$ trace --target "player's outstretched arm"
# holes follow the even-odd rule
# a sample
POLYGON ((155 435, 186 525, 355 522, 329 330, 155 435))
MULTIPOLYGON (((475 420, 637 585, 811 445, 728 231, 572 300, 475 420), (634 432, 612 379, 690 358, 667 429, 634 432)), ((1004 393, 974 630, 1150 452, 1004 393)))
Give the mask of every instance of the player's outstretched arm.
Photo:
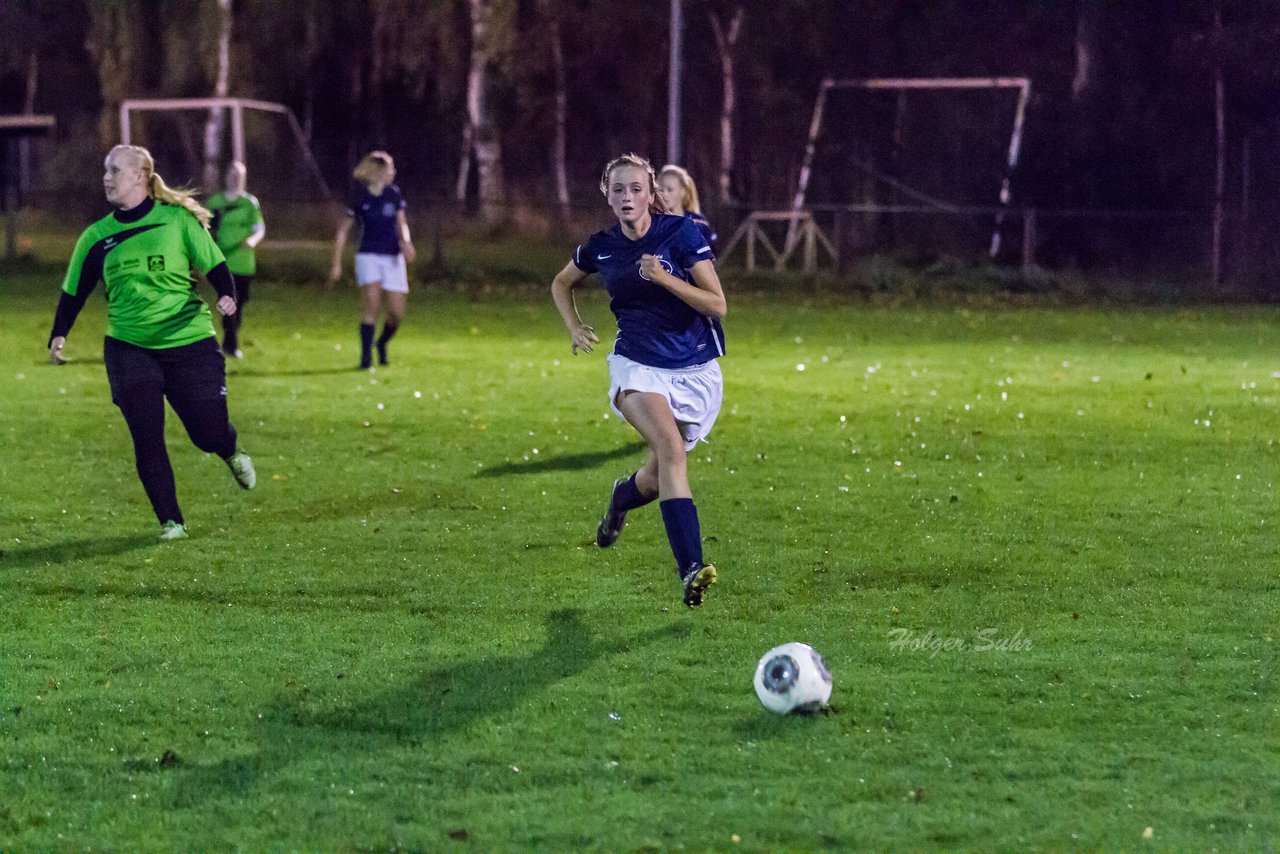
POLYGON ((416 256, 416 251, 412 243, 406 215, 404 211, 400 210, 396 214, 400 247, 407 263, 412 263, 416 256))
POLYGON ((551 289, 553 300, 560 314, 571 339, 571 353, 575 355, 578 349, 591 354, 594 345, 599 343, 599 339, 592 328, 583 322, 577 310, 573 292, 576 286, 588 275, 571 261, 554 277, 551 289))
POLYGON ((330 283, 335 283, 341 278, 342 268, 342 258, 347 238, 353 223, 352 218, 347 218, 339 225, 335 237, 333 256, 329 278, 330 283))

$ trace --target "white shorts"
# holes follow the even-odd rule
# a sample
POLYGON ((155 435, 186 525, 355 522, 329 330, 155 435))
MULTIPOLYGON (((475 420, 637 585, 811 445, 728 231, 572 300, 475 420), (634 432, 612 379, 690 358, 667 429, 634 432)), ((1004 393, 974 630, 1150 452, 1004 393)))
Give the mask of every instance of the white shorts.
POLYGON ((723 380, 719 364, 716 360, 682 369, 661 369, 644 365, 614 353, 607 357, 610 375, 609 403, 612 410, 625 420, 616 403, 621 391, 651 392, 665 396, 684 440, 686 451, 691 451, 701 440, 705 442, 720 412, 723 396, 723 380))
POLYGON ((407 268, 403 254, 391 255, 368 253, 357 253, 355 257, 355 272, 358 285, 362 287, 370 283, 380 282, 382 290, 390 292, 408 293, 407 268))

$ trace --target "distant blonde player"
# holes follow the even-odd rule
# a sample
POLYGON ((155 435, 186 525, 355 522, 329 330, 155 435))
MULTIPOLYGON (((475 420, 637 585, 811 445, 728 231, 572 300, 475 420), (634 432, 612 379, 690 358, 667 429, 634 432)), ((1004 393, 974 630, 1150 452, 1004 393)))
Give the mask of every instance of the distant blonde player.
POLYGON ((239 332, 242 326, 245 309, 249 301, 252 281, 256 271, 256 247, 265 236, 265 225, 258 199, 246 191, 246 166, 238 161, 233 161, 228 167, 225 177, 225 190, 211 197, 205 205, 213 216, 210 229, 215 241, 224 254, 228 268, 235 280, 238 311, 222 318, 224 335, 222 348, 225 355, 236 358, 244 357, 239 345, 239 332))
POLYGON ((668 214, 686 216, 695 222, 714 252, 716 249, 717 235, 709 222, 701 212, 699 198, 696 186, 689 172, 680 166, 668 164, 657 173, 658 194, 668 214))
POLYGON ((384 292, 386 296, 385 321, 376 343, 379 364, 388 365, 387 346, 403 320, 408 289, 407 262, 412 262, 416 254, 411 240, 405 212, 405 202, 398 186, 393 183, 396 173, 392 157, 384 151, 374 151, 364 157, 352 173, 356 183, 347 208, 347 217, 339 227, 336 234, 330 280, 335 283, 341 277, 342 255, 351 226, 359 222, 361 233, 355 263, 356 282, 363 290, 362 317, 360 329, 361 351, 360 369, 371 368, 375 326, 384 292))
POLYGON ((688 481, 687 453, 708 435, 721 409, 723 382, 718 360, 725 352, 721 320, 727 309, 710 246, 690 219, 661 213, 653 169, 645 158, 630 153, 607 163, 599 186, 618 221, 612 227, 594 234, 574 251, 572 260, 554 277, 551 294, 571 339, 571 350, 590 353, 600 339, 578 314, 572 291, 589 275, 598 271, 608 292, 619 331, 609 358, 609 405, 639 433, 649 446, 646 459, 635 475, 615 481, 609 505, 597 529, 597 545, 610 548, 620 535, 627 513, 657 499, 687 606, 698 606, 717 577, 715 567, 704 562, 699 519, 688 481))

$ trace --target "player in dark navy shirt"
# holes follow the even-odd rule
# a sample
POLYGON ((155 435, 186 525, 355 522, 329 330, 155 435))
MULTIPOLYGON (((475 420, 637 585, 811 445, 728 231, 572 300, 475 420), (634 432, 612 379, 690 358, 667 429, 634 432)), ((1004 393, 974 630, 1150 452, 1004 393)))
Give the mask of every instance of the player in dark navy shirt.
POLYGON ((702 214, 696 185, 688 171, 678 165, 668 164, 658 172, 658 193, 668 214, 687 216, 696 223, 714 253, 717 249, 717 235, 706 217, 702 214))
POLYGON ((379 364, 387 365, 387 345, 403 320, 408 289, 407 262, 414 261, 415 251, 410 239, 404 200, 399 189, 393 182, 396 174, 392 157, 384 151, 374 151, 364 157, 352 174, 357 182, 347 207, 348 218, 343 221, 336 234, 330 280, 335 283, 341 276, 342 253, 352 224, 360 223, 360 240, 355 260, 357 284, 363 289, 361 335, 361 369, 371 368, 375 326, 384 292, 386 296, 386 313, 383 329, 376 342, 379 364))
POLYGON ((618 480, 596 533, 599 547, 613 546, 622 529, 627 512, 657 499, 684 591, 685 605, 698 606, 716 577, 716 569, 703 561, 700 527, 687 476, 687 453, 710 433, 722 402, 722 379, 717 359, 726 352, 721 321, 727 306, 707 241, 691 219, 661 213, 654 170, 646 159, 630 153, 607 164, 600 185, 618 222, 590 237, 553 281, 551 293, 571 338, 571 352, 591 352, 599 337, 578 315, 572 291, 591 273, 601 273, 619 329, 610 357, 610 406, 640 433, 650 447, 644 463, 633 476, 618 480))

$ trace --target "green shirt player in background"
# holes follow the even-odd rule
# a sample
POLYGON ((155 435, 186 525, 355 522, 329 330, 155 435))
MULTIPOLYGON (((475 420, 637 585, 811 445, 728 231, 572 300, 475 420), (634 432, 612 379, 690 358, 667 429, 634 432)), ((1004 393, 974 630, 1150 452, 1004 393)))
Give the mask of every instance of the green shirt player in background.
POLYGON ((222 348, 227 357, 242 358, 243 354, 239 346, 239 333, 250 294, 252 280, 256 272, 255 249, 265 235, 265 226, 258 199, 246 191, 246 166, 238 161, 233 161, 228 167, 225 177, 226 190, 211 197, 206 206, 213 216, 210 228, 214 240, 225 256, 227 266, 235 281, 237 312, 221 317, 224 334, 222 348))
POLYGON ((177 501, 174 477, 164 438, 165 400, 169 401, 198 449, 221 456, 242 488, 251 490, 257 481, 251 458, 237 448, 237 433, 228 418, 224 358, 217 345, 209 307, 196 290, 191 269, 202 271, 218 294, 217 309, 224 317, 236 313, 235 286, 222 254, 205 228, 211 216, 188 192, 168 187, 155 170, 151 154, 141 146, 115 146, 104 160, 104 192, 115 211, 90 226, 78 239, 62 290, 48 344, 52 363, 63 364, 66 338, 90 293, 102 281, 106 295, 108 328, 102 353, 113 401, 124 416, 134 444, 137 471, 161 527, 161 540, 185 539, 188 531, 177 501))

